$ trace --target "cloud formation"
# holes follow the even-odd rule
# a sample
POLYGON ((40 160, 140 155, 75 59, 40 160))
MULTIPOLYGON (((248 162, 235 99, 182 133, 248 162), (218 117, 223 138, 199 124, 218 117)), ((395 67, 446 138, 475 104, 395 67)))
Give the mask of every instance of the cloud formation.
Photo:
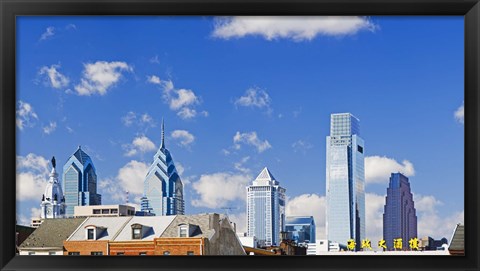
POLYGON ((404 160, 400 163, 393 159, 385 156, 369 156, 365 158, 365 178, 366 184, 375 183, 388 183, 391 173, 395 173, 399 172, 403 174, 408 177, 415 175, 415 170, 413 165, 409 160, 404 160))
POLYGON ((201 103, 201 99, 192 90, 188 89, 176 89, 172 81, 170 80, 161 80, 158 76, 152 75, 147 77, 148 82, 153 84, 158 85, 163 89, 163 98, 166 103, 169 104, 169 108, 174 111, 176 111, 178 116, 183 119, 190 119, 195 117, 198 115, 208 116, 208 112, 206 111, 199 112, 194 108, 201 103))
POLYGON ((180 141, 180 146, 187 147, 194 142, 195 138, 191 133, 185 130, 173 130, 171 134, 172 138, 173 138, 180 141))
POLYGON ((49 176, 49 160, 39 155, 30 152, 27 156, 17 156, 16 167, 17 176, 16 181, 16 197, 17 201, 34 200, 40 201, 42 195, 45 190, 45 186, 48 180, 49 176))
POLYGON ((98 62, 84 64, 83 76, 81 79, 81 83, 75 86, 75 89, 78 95, 84 96, 89 96, 94 94, 105 95, 109 89, 115 85, 120 79, 123 71, 132 72, 133 68, 124 62, 114 61, 116 62, 96 61, 98 62))
POLYGON ((128 157, 133 156, 139 153, 144 153, 156 150, 156 146, 155 145, 149 138, 144 135, 141 135, 134 138, 131 144, 126 144, 122 146, 122 147, 127 151, 123 154, 128 157))
POLYGON ((314 147, 313 146, 311 143, 301 139, 296 141, 292 144, 292 148, 294 149, 294 152, 302 152, 304 155, 306 152, 306 151, 314 147))
POLYGON ((54 36, 55 34, 55 28, 52 26, 48 26, 50 27, 47 27, 44 33, 43 32, 40 38, 40 41, 45 40, 49 38, 54 36))
POLYGON ((51 87, 54 88, 58 89, 63 88, 68 86, 69 82, 69 78, 59 72, 58 69, 60 69, 60 65, 51 65, 50 67, 46 66, 41 67, 39 71, 39 75, 44 75, 46 80, 46 84, 51 87))
POLYGON ((262 37, 267 40, 286 39, 290 39, 297 42, 311 40, 318 36, 342 36, 354 34, 362 30, 373 31, 378 27, 367 18, 355 16, 306 16, 302 17, 290 16, 237 16, 235 17, 220 17, 215 20, 214 29, 212 36, 223 39, 240 38, 251 35, 262 37))
POLYGON ((454 116, 456 120, 457 121, 462 124, 464 124, 464 103, 462 103, 462 105, 454 112, 454 116))
POLYGON ((132 111, 129 111, 125 116, 121 118, 122 123, 126 126, 129 127, 133 125, 134 124, 140 127, 155 127, 155 123, 152 117, 147 113, 142 114, 136 113, 132 111))
POLYGON ((57 126, 56 122, 51 122, 46 126, 42 127, 44 133, 48 135, 49 134, 50 134, 55 131, 57 126))
POLYGON ((303 194, 290 199, 287 202, 285 211, 287 216, 313 216, 315 221, 316 229, 316 239, 325 239, 326 230, 325 229, 325 216, 326 200, 324 196, 320 196, 316 194, 303 194))
POLYGON ((268 141, 264 139, 264 141, 260 140, 255 131, 251 132, 239 133, 241 132, 237 131, 233 138, 234 146, 237 150, 241 148, 241 143, 248 145, 254 146, 257 150, 258 154, 272 147, 268 141))
POLYGON ((248 175, 236 174, 225 172, 219 172, 217 173, 201 175, 199 180, 193 183, 192 187, 199 198, 192 200, 192 205, 196 207, 205 207, 215 209, 223 208, 229 202, 237 200, 245 200, 246 196, 246 192, 245 188, 246 186, 252 178, 248 175))
POLYGON ((16 126, 21 130, 22 130, 26 127, 33 127, 35 122, 33 121, 38 120, 38 116, 35 112, 32 106, 28 103, 19 100, 16 112, 16 126))
POLYGON ((244 95, 236 99, 234 103, 237 106, 252 107, 256 107, 261 109, 263 108, 267 109, 267 112, 271 112, 271 108, 270 105, 271 103, 271 99, 266 91, 258 88, 250 88, 248 89, 247 89, 244 95))

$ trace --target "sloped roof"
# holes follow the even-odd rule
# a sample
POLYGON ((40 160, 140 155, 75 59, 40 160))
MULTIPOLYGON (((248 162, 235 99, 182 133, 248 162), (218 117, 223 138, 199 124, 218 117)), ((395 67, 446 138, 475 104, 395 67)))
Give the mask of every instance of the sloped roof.
POLYGON ((450 251, 464 251, 464 225, 458 223, 454 231, 453 235, 451 239, 450 245, 448 249, 450 251))
POLYGON ((112 241, 132 241, 132 233, 131 226, 134 224, 140 224, 144 226, 150 227, 150 228, 146 235, 143 236, 142 240, 152 240, 161 236, 167 228, 172 222, 176 216, 134 216, 123 228, 116 238, 112 241))
POLYGON ((172 222, 163 233, 160 237, 178 237, 178 225, 183 224, 189 224, 193 225, 198 226, 196 230, 192 233, 190 237, 208 237, 212 229, 210 227, 210 217, 215 214, 200 214, 198 215, 176 215, 175 219, 172 222))
POLYGON ((126 217, 88 217, 80 227, 69 237, 68 241, 77 241, 86 240, 85 230, 84 228, 89 225, 93 225, 97 227, 104 228, 104 230, 101 234, 96 240, 113 240, 128 221, 133 217, 128 216, 126 217))
POLYGON ((89 159, 91 162, 91 159, 88 154, 87 154, 82 150, 80 146, 79 146, 77 150, 73 155, 74 156, 79 160, 82 165, 84 165, 89 159))
POLYGON ((84 223, 85 218, 67 218, 61 219, 58 218, 54 219, 45 219, 42 223, 19 247, 19 249, 37 248, 46 247, 63 247, 63 241, 67 239, 78 227, 83 221, 84 223))
POLYGON ((276 180, 273 176, 271 172, 269 171, 267 167, 265 167, 258 176, 257 175, 256 181, 272 181, 276 180))

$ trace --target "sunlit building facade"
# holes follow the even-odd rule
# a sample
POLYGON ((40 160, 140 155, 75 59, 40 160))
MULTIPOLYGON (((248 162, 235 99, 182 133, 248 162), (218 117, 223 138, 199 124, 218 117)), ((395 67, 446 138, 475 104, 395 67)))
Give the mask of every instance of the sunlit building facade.
POLYGON ((277 180, 273 176, 266 166, 253 182, 251 185, 247 186, 247 236, 256 237, 258 247, 273 246, 278 246, 280 243, 280 233, 285 230, 285 195, 286 189, 282 188, 277 180))
POLYGON ((97 177, 94 165, 90 156, 83 151, 80 145, 75 152, 64 165, 63 170, 63 185, 65 192, 64 194, 66 207, 66 217, 73 217, 74 213, 74 206, 101 205, 101 195, 97 193, 97 177))
POLYGON ((327 239, 333 242, 337 242, 341 245, 346 245, 349 239, 355 240, 358 249, 360 248, 361 240, 365 238, 365 192, 364 153, 364 141, 360 135, 360 130, 359 119, 349 113, 331 114, 330 134, 326 139, 326 231, 327 239))
POLYGON ((162 119, 162 128, 161 143, 160 147, 154 156, 154 160, 148 170, 148 172, 144 180, 144 195, 142 199, 142 215, 154 214, 158 216, 163 215, 183 215, 185 211, 183 195, 183 184, 177 171, 171 155, 168 149, 166 149, 164 139, 164 124, 162 119))
POLYGON ((389 250, 393 250, 393 239, 402 238, 402 243, 403 249, 409 249, 409 239, 417 237, 417 220, 416 211, 413 198, 411 191, 409 180, 406 176, 400 173, 392 173, 389 182, 389 186, 387 189, 386 203, 384 207, 383 222, 383 237, 386 242, 387 248, 389 250))

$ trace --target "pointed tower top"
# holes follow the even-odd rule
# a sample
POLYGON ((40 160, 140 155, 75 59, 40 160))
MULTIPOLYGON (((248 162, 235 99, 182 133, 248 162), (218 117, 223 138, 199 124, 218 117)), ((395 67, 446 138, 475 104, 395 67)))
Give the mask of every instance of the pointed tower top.
POLYGON ((160 148, 162 149, 165 148, 164 137, 164 120, 162 117, 162 126, 161 130, 162 128, 161 135, 161 144, 160 148))
POLYGON ((54 155, 51 160, 51 162, 54 169, 56 166, 56 161, 54 155))

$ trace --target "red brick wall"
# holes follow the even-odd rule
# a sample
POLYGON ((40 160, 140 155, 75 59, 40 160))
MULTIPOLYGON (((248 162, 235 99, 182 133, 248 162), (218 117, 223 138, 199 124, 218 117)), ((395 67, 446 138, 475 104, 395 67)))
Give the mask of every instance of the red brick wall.
POLYGON ((91 255, 91 252, 98 252, 102 251, 103 255, 108 255, 108 241, 106 240, 86 240, 84 241, 64 241, 64 255, 68 255, 69 252, 80 252, 80 255, 91 255))
POLYGON ((171 255, 187 255, 187 251, 192 251, 196 255, 204 255, 205 249, 205 243, 203 238, 154 238, 155 246, 155 255, 164 255, 164 251, 169 251, 171 255))
POLYGON ((110 255, 117 255, 117 253, 124 253, 124 255, 134 255, 138 256, 141 252, 146 252, 146 255, 155 255, 154 253, 155 251, 154 246, 154 242, 153 240, 151 241, 142 241, 114 242, 110 242, 109 247, 110 251, 110 255))

